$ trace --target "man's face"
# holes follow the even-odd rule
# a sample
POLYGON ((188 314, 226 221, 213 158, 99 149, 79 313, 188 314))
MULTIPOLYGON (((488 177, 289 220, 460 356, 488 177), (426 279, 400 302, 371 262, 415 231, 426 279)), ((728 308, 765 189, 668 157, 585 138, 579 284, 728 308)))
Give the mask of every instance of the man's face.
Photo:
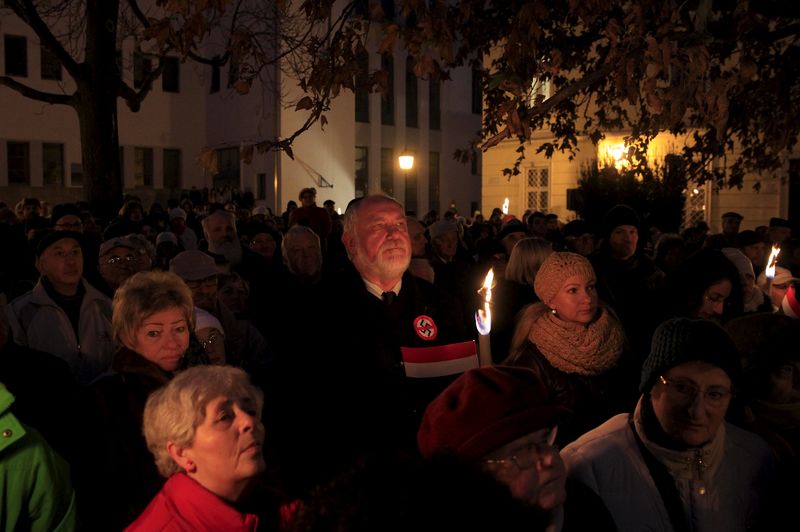
POLYGON ((452 260, 456 254, 458 242, 458 235, 454 232, 449 232, 433 239, 432 244, 437 254, 445 260, 452 260))
POLYGON ((63 216, 57 220, 56 224, 54 226, 55 231, 68 231, 83 232, 84 228, 81 218, 75 215, 68 214, 63 216))
POLYGON ((343 234, 343 242, 354 265, 361 275, 369 281, 384 287, 392 286, 398 282, 409 265, 411 257, 411 247, 406 218, 400 206, 390 200, 379 198, 365 198, 359 207, 355 226, 343 234))
POLYGON ((36 204, 27 204, 22 207, 22 216, 24 220, 30 219, 36 216, 41 216, 41 212, 42 210, 40 205, 36 204))
POLYGON ((83 259, 80 244, 72 238, 63 238, 48 247, 36 261, 36 267, 40 274, 48 279, 59 293, 70 294, 76 288, 82 277, 83 259))
POLYGON ((293 274, 302 277, 314 277, 320 272, 322 264, 322 256, 319 243, 315 237, 307 233, 303 232, 293 234, 287 238, 285 243, 286 259, 287 266, 293 274))
POLYGON ((546 218, 538 216, 532 217, 530 225, 531 231, 535 236, 544 237, 547 233, 547 223, 546 218))
POLYGON ((300 198, 303 207, 309 207, 315 204, 316 195, 311 192, 305 192, 300 198))
POLYGON ((727 217, 722 219, 722 230, 723 234, 728 235, 734 235, 738 234, 741 222, 741 220, 735 217, 727 217))
POLYGON ((415 219, 407 219, 409 235, 412 247, 412 257, 424 257, 425 255, 427 240, 425 236, 425 227, 420 222, 415 219))
POLYGON ((558 451, 552 444, 556 428, 539 430, 517 439, 497 449, 484 458, 490 462, 486 469, 500 482, 507 485, 514 498, 530 505, 549 511, 563 504, 566 498, 565 484, 566 480, 566 467, 558 451))
POLYGON ((609 244, 611 249, 612 255, 616 258, 624 260, 629 258, 635 254, 638 241, 638 229, 632 225, 619 225, 611 233, 609 237, 609 244))
POLYGON ((110 250, 99 259, 99 272, 103 278, 111 287, 116 289, 126 280, 138 271, 137 264, 138 258, 135 251, 126 247, 118 246, 110 250))
POLYGON ((765 243, 761 242, 742 247, 741 250, 750 260, 753 265, 757 267, 760 267, 764 265, 767 258, 767 247, 765 243))
POLYGON ((216 215, 212 214, 204 225, 204 229, 207 241, 213 246, 218 246, 224 243, 228 243, 236 241, 236 229, 232 221, 229 216, 216 215))
POLYGON ((775 226, 769 228, 769 237, 772 242, 780 244, 792 236, 792 229, 788 227, 775 226))
POLYGON ((193 302, 195 306, 210 312, 214 312, 217 297, 218 285, 217 275, 213 275, 204 279, 191 281, 185 281, 192 293, 193 302))

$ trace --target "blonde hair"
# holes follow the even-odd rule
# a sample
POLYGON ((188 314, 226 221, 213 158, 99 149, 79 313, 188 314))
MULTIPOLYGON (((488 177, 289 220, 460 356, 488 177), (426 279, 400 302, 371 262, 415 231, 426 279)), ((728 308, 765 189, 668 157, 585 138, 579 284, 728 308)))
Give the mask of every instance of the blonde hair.
POLYGON ((249 399, 255 404, 256 416, 260 421, 263 405, 263 392, 252 384, 245 370, 230 366, 209 366, 193 366, 180 373, 165 386, 150 395, 145 406, 143 418, 143 431, 148 448, 153 455, 159 473, 167 478, 181 469, 171 458, 167 449, 168 441, 182 448, 190 447, 194 439, 196 428, 204 422, 207 405, 213 400, 221 396, 236 399, 249 399))
POLYGON ((511 281, 532 286, 540 267, 548 256, 552 253, 552 243, 545 239, 538 237, 530 237, 519 240, 513 248, 505 270, 505 278, 511 281))
POLYGON ((516 323, 509 351, 509 355, 502 363, 506 365, 513 365, 520 349, 529 335, 534 322, 541 316, 550 310, 545 303, 539 302, 525 306, 518 312, 514 323, 516 323))
POLYGON ((146 318, 158 312, 177 307, 183 311, 184 317, 190 330, 194 330, 194 308, 190 289, 180 277, 171 272, 155 271, 146 271, 134 274, 123 283, 115 293, 112 305, 112 329, 114 338, 117 343, 130 347, 137 332, 146 318))

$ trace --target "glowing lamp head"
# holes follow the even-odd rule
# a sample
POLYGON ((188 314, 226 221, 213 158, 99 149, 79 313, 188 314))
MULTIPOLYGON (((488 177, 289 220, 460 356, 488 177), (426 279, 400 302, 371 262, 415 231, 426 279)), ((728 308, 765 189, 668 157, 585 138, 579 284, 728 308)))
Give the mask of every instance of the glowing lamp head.
POLYGON ((408 153, 404 153, 398 157, 399 165, 401 169, 405 170, 409 170, 413 168, 414 162, 414 156, 408 153))
POLYGON ((509 210, 509 206, 510 202, 509 203, 509 198, 506 197, 504 200, 502 208, 502 211, 504 215, 507 215, 509 210))

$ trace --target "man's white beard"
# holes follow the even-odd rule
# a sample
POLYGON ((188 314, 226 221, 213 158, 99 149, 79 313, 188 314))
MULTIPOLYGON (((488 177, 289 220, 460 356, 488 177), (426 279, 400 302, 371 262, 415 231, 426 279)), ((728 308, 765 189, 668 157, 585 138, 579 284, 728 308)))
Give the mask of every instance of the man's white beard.
POLYGON ((241 245, 238 241, 233 241, 231 242, 223 242, 216 245, 212 245, 209 242, 209 251, 216 254, 222 255, 230 262, 232 266, 238 266, 241 262, 243 253, 241 245))

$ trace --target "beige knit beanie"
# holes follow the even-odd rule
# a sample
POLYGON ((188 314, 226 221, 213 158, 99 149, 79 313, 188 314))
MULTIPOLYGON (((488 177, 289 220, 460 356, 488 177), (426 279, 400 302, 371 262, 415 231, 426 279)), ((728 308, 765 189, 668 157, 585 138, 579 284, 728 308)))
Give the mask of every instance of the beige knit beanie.
POLYGON ((543 263, 535 277, 534 284, 535 291, 544 304, 549 304, 567 279, 575 275, 581 275, 592 280, 596 279, 595 273, 588 259, 579 254, 568 252, 552 252, 543 263))

